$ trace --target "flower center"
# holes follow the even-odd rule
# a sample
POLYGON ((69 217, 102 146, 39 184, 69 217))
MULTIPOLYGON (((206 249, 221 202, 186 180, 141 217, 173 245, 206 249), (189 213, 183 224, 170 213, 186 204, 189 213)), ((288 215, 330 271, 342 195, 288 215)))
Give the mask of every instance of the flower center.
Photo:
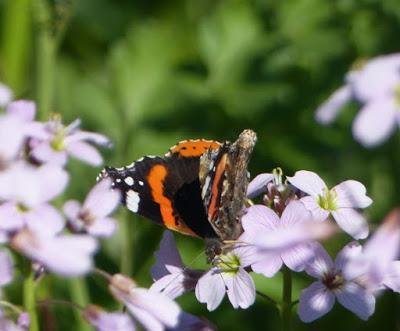
POLYGON ((16 206, 16 209, 18 213, 25 213, 29 211, 29 208, 26 206, 20 203, 19 202, 16 206))
POLYGON ((330 272, 326 274, 325 274, 322 281, 325 286, 330 290, 332 291, 341 289, 345 282, 345 281, 342 275, 336 272, 330 272))
POLYGON ((241 265, 239 256, 236 255, 232 253, 228 253, 224 255, 222 255, 222 254, 218 256, 218 260, 217 265, 218 268, 225 273, 236 274, 239 270, 239 268, 241 265))
POLYGON ((58 131, 57 131, 53 139, 50 144, 51 144, 51 147, 56 151, 60 151, 64 150, 65 146, 64 140, 65 136, 63 131, 62 129, 58 131))
POLYGON ((95 220, 95 216, 92 215, 89 210, 85 209, 81 211, 78 216, 80 220, 87 225, 89 225, 93 224, 95 220))
POLYGON ((325 187, 323 194, 318 196, 318 204, 322 209, 326 210, 333 211, 337 209, 335 200, 336 200, 337 195, 335 191, 336 190, 329 190, 326 188, 325 187))

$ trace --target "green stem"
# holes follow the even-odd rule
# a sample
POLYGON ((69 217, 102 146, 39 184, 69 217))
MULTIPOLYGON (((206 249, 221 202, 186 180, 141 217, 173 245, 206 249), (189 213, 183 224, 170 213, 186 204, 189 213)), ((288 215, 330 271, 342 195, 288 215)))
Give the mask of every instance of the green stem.
POLYGON ((7 301, 0 300, 0 306, 2 306, 6 308, 8 308, 15 312, 15 313, 20 314, 24 312, 21 308, 7 301))
MULTIPOLYGON (((69 284, 70 290, 71 299, 75 304, 77 306, 81 307, 85 307, 89 304, 90 300, 88 291, 85 279, 81 278, 75 278, 71 279, 69 284)), ((76 330, 87 331, 91 331, 92 329, 82 318, 80 309, 74 310, 77 326, 76 330)))
POLYGON ((285 267, 282 271, 283 275, 283 279, 282 300, 281 308, 282 330, 284 331, 290 331, 291 329, 291 322, 292 300, 292 278, 291 271, 287 268, 285 267))
POLYGON ((34 272, 30 270, 30 272, 25 279, 23 285, 23 298, 24 306, 25 310, 29 313, 30 319, 30 331, 39 331, 39 324, 38 317, 36 309, 35 292, 34 272))
POLYGON ((45 120, 49 118, 51 110, 53 106, 54 74, 56 49, 56 45, 54 36, 52 32, 52 14, 51 9, 46 0, 34 0, 33 12, 37 30, 36 49, 36 95, 40 119, 45 120))

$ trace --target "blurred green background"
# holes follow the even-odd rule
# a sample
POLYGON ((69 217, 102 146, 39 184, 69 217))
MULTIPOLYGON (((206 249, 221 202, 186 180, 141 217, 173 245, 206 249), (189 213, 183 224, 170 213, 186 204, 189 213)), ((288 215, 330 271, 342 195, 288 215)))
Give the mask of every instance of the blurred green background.
MULTIPOLYGON (((399 205, 400 187, 399 134, 377 148, 366 150, 351 138, 351 122, 357 110, 357 105, 349 105, 331 127, 322 127, 313 120, 316 107, 341 85, 345 74, 356 60, 399 51, 400 5, 398 0, 330 0, 245 1, 175 0, 171 1, 85 0, 0 0, 1 21, 0 48, 0 81, 12 87, 17 97, 33 99, 38 102, 39 116, 44 121, 52 111, 61 113, 66 123, 81 117, 84 129, 104 133, 113 139, 116 148, 104 152, 107 164, 118 166, 130 163, 145 154, 161 155, 179 140, 190 138, 234 140, 244 128, 256 130, 259 139, 250 166, 252 175, 280 166, 288 176, 301 169, 316 171, 331 185, 350 178, 363 181, 375 203, 367 211, 373 229, 391 208, 399 205)), ((97 256, 97 265, 110 272, 124 271, 132 276, 143 286, 151 285, 149 271, 162 229, 121 209, 117 214, 121 231, 111 239, 102 242, 102 250, 97 256)), ((279 313, 260 297, 250 309, 235 311, 227 301, 215 312, 209 313, 190 293, 177 300, 186 311, 207 317, 222 330, 278 330, 279 313)), ((366 324, 338 305, 325 317, 312 324, 302 324, 294 314, 294 330, 400 330, 400 297, 386 292, 378 301, 375 313, 366 324)), ((50 297, 94 302, 110 309, 118 308, 102 280, 91 276, 79 283, 50 276, 38 288, 39 299, 50 297)), ((83 330, 77 315, 68 308, 42 306, 41 312, 43 330, 83 330)), ((98 171, 73 160, 68 167, 72 173, 71 184, 65 196, 69 198, 83 198, 93 184, 98 171)), ((203 246, 200 241, 176 235, 186 264, 204 268, 203 246)), ((279 300, 281 291, 280 275, 272 280, 256 277, 258 289, 279 300)), ((350 238, 341 234, 328 244, 330 252, 336 253, 350 238)), ((295 296, 312 280, 301 274, 295 277, 295 296)), ((7 291, 14 303, 20 301, 20 284, 17 280, 7 291)))

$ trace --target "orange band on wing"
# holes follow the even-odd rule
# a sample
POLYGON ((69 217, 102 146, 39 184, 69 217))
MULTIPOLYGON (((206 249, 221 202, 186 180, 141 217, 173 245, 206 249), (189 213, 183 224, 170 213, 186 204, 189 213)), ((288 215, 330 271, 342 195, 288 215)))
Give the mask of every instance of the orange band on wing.
POLYGON ((219 161, 216 169, 213 182, 211 192, 212 192, 212 196, 208 210, 208 216, 209 220, 214 220, 216 214, 219 207, 218 205, 217 207, 217 203, 220 199, 218 192, 219 193, 220 193, 219 186, 221 180, 223 180, 223 177, 226 165, 227 158, 227 154, 224 154, 221 158, 220 163, 219 161))
POLYGON ((218 149, 221 145, 220 143, 215 141, 199 140, 189 140, 180 143, 172 148, 171 148, 170 152, 173 153, 179 153, 180 156, 187 157, 199 157, 203 154, 209 149, 218 149))
POLYGON ((150 171, 147 177, 148 183, 151 189, 153 200, 160 205, 160 211, 164 225, 169 229, 193 236, 197 236, 193 231, 184 224, 176 222, 176 219, 174 215, 174 211, 171 200, 167 198, 164 194, 164 181, 167 174, 167 168, 163 165, 155 165, 150 171))

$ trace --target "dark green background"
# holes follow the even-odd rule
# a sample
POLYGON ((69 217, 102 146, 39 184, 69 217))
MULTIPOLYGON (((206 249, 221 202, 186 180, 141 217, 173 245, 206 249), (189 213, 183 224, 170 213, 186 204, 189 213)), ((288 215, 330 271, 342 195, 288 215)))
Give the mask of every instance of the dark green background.
MULTIPOLYGON (((40 0, 0 0, 1 21, 0 60, 0 80, 13 88, 18 98, 38 99, 41 119, 47 119, 50 112, 60 112, 66 122, 81 117, 84 129, 104 133, 113 139, 116 148, 104 152, 107 164, 118 166, 129 163, 145 154, 162 154, 179 140, 190 138, 234 140, 244 128, 256 130, 259 138, 250 167, 251 173, 270 172, 273 167, 281 166, 288 176, 301 169, 317 171, 331 186, 350 177, 364 183, 375 202, 367 211, 373 229, 388 211, 399 204, 400 163, 398 134, 377 148, 366 150, 351 138, 351 123, 357 109, 356 104, 348 106, 331 127, 322 127, 315 122, 314 113, 317 106, 342 84, 344 76, 355 61, 399 50, 400 20, 400 4, 398 0, 343 0, 235 1, 188 0, 184 1, 40 0)), ((101 253, 97 255, 97 265, 110 272, 120 271, 121 256, 129 261, 127 269, 142 286, 150 286, 149 268, 161 234, 161 228, 120 210, 117 214, 122 229, 130 228, 130 245, 124 246, 127 235, 116 234, 112 239, 103 241, 101 253)), ((248 310, 234 310, 226 300, 215 312, 209 313, 190 293, 178 300, 186 311, 207 317, 223 330, 278 330, 279 314, 261 298, 248 310)), ((312 324, 302 324, 294 314, 295 330, 400 330, 400 311, 399 296, 387 293, 378 299, 376 312, 367 324, 337 305, 328 315, 312 324)), ((93 184, 98 171, 73 160, 68 167, 72 174, 70 187, 64 197, 83 198, 93 184)), ((49 330, 76 330, 82 327, 69 308, 43 310, 42 320, 49 330)), ((68 299, 71 294, 71 283, 49 275, 38 288, 39 300, 48 297, 68 299)), ((108 294, 104 281, 90 275, 86 282, 89 288, 90 301, 111 309, 119 307, 108 294)), ((177 235, 186 263, 192 266, 205 266, 201 242, 177 235)), ((256 276, 258 289, 276 298, 280 298, 280 276, 271 280, 256 276)), ((341 234, 330 241, 329 250, 335 254, 351 238, 341 234)), ((20 302, 20 278, 7 292, 14 302, 20 302)), ((295 277, 295 297, 300 289, 311 282, 304 274, 295 277)))

